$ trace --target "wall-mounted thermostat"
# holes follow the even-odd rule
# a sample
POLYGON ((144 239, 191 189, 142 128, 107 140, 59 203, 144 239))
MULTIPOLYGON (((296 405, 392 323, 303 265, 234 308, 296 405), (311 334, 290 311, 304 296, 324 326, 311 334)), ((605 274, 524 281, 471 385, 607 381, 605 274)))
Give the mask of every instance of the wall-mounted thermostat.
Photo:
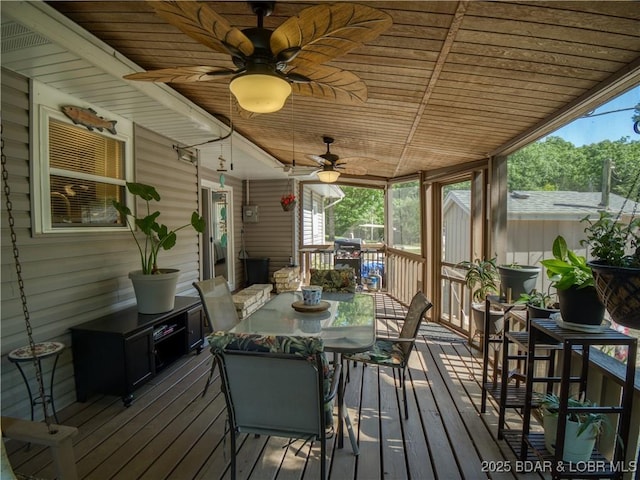
POLYGON ((258 223, 258 205, 244 205, 243 208, 243 222, 248 223, 258 223))

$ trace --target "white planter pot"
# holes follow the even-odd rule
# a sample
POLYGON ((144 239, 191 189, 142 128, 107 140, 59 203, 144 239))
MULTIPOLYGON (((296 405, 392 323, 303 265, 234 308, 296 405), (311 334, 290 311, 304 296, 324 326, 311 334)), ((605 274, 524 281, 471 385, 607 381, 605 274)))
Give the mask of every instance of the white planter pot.
MULTIPOLYGON (((475 333, 480 334, 484 334, 485 316, 485 303, 473 303, 471 311, 471 317, 474 323, 475 333)), ((497 333, 501 332, 504 326, 504 313, 501 311, 492 311, 490 313, 489 334, 494 335, 497 333)))
MULTIPOLYGON (((577 434, 580 424, 567 419, 565 431, 565 437, 563 453, 563 460, 569 462, 585 462, 590 460, 594 448, 598 433, 597 428, 593 425, 579 435, 577 434)), ((557 433, 557 427, 558 415, 544 413, 543 421, 545 440, 545 447, 550 453, 555 454, 555 448, 557 433)))
POLYGON ((175 269, 160 269, 161 274, 148 275, 144 275, 141 270, 130 272, 129 275, 133 285, 137 302, 138 312, 144 314, 154 314, 168 312, 174 308, 174 304, 177 281, 179 277, 179 270, 175 269))

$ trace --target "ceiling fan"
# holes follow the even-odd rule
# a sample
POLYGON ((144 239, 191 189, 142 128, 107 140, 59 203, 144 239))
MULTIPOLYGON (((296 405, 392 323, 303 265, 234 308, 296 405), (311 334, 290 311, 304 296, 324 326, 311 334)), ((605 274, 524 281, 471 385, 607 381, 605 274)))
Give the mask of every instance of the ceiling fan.
POLYGON ((327 149, 325 153, 320 155, 308 155, 308 158, 318 163, 322 167, 316 170, 316 174, 321 181, 327 183, 333 183, 338 179, 341 173, 352 175, 366 175, 368 170, 364 167, 352 164, 359 161, 364 160, 368 162, 375 161, 374 159, 355 157, 346 158, 342 159, 337 155, 330 152, 330 145, 334 143, 334 138, 327 136, 323 136, 323 141, 326 145, 327 149), (350 165, 345 164, 350 161, 350 165))
POLYGON ((219 66, 186 66, 160 69, 126 75, 125 79, 169 83, 212 81, 222 76, 231 76, 230 89, 243 109, 256 113, 267 113, 279 110, 293 90, 297 94, 335 100, 346 103, 359 103, 367 100, 367 87, 359 77, 351 72, 323 64, 375 38, 392 25, 392 19, 388 14, 374 8, 354 3, 322 4, 303 9, 297 16, 291 17, 274 30, 263 28, 263 19, 272 13, 275 2, 248 2, 257 17, 257 27, 239 30, 203 2, 186 1, 148 1, 156 13, 194 39, 216 51, 229 54, 236 69, 219 66))

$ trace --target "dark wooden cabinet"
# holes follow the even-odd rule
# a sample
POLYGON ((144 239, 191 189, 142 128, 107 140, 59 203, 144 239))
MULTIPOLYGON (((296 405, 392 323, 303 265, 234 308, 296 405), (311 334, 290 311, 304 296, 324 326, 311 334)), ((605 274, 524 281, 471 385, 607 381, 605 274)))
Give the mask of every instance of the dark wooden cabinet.
POLYGON ((121 396, 125 405, 130 405, 134 391, 178 358, 194 350, 200 353, 203 343, 203 330, 202 309, 199 298, 187 297, 176 297, 173 311, 160 314, 139 314, 135 306, 76 326, 71 328, 73 357, 77 400, 84 403, 91 393, 101 393, 121 396))

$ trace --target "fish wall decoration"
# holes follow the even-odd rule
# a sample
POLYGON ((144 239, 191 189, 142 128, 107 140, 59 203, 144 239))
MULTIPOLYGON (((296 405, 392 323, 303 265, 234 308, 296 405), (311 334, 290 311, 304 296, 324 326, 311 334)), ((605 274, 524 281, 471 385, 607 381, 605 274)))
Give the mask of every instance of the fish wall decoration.
POLYGON ((91 108, 86 108, 75 106, 67 105, 61 107, 61 111, 76 124, 84 125, 88 130, 92 131, 96 129, 101 132, 106 129, 108 131, 112 134, 116 135, 117 133, 115 125, 118 122, 114 120, 107 120, 103 117, 99 116, 96 111, 91 108))

